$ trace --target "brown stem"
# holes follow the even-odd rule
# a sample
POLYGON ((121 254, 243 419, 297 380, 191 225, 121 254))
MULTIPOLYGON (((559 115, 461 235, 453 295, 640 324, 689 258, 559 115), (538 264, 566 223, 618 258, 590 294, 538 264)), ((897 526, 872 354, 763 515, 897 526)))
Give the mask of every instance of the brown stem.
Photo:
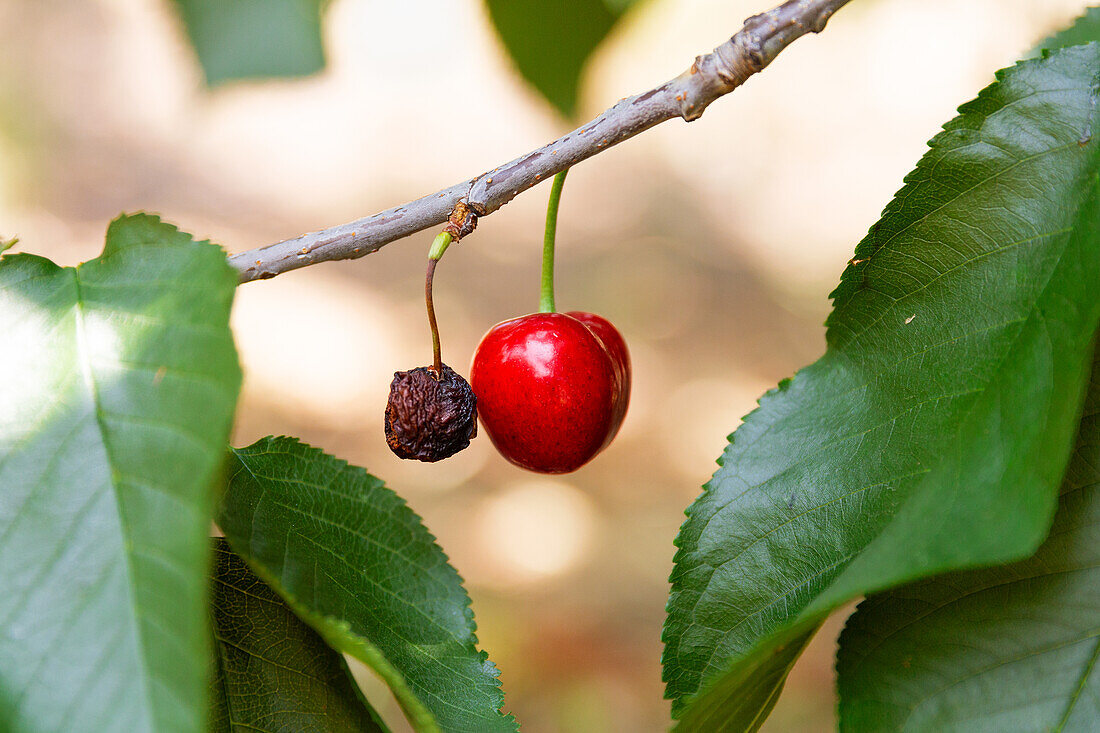
POLYGON ((441 346, 439 333, 433 301, 433 283, 435 271, 438 259, 429 259, 426 272, 425 289, 425 297, 428 320, 432 336, 433 348, 433 370, 437 379, 441 377, 442 373, 441 346))
MULTIPOLYGON (((788 0, 773 9, 747 19, 740 30, 710 53, 699 56, 687 71, 654 89, 622 100, 591 121, 540 148, 482 174, 416 200, 365 218, 234 255, 230 259, 242 283, 267 278, 319 262, 362 257, 391 242, 448 221, 459 203, 481 217, 491 214, 522 192, 568 168, 658 124, 677 117, 689 121, 698 118, 711 102, 742 84, 747 78, 763 69, 790 44, 807 33, 821 31, 829 18, 850 0, 788 0)), ((457 217, 451 219, 459 236, 466 227, 456 223, 457 217)))

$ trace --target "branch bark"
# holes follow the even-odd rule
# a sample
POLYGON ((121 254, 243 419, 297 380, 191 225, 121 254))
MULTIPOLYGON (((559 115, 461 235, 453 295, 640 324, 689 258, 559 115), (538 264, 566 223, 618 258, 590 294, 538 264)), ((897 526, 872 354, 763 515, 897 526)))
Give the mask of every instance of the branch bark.
POLYGON ((393 241, 447 222, 455 206, 463 202, 480 217, 493 213, 521 193, 565 169, 669 119, 679 117, 689 122, 700 117, 710 103, 740 86, 749 77, 765 68, 791 43, 809 32, 821 32, 829 18, 850 0, 792 0, 746 20, 740 30, 711 53, 697 57, 688 70, 655 89, 622 100, 591 121, 540 148, 471 179, 375 215, 234 255, 229 260, 238 271, 242 283, 266 278, 320 262, 362 257, 393 241))

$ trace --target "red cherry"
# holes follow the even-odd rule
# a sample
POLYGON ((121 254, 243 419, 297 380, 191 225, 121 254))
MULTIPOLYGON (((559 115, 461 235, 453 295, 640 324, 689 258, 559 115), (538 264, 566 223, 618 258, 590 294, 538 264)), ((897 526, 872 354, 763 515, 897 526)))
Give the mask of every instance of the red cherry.
POLYGON ((629 354, 625 341, 619 332, 609 321, 598 315, 586 312, 573 311, 566 314, 583 323, 602 340, 610 355, 620 381, 620 396, 616 403, 612 427, 605 445, 610 444, 620 428, 628 408, 631 390, 631 366, 629 354))
MULTIPOLYGON (((566 473, 581 467, 606 446, 620 425, 628 396, 623 393, 624 381, 629 381, 629 366, 619 357, 612 356, 609 347, 597 332, 570 313, 535 313, 498 324, 485 335, 474 354, 470 377, 483 427, 500 453, 508 460, 524 468, 543 473, 566 473)), ((601 319, 612 332, 615 328, 601 319)))

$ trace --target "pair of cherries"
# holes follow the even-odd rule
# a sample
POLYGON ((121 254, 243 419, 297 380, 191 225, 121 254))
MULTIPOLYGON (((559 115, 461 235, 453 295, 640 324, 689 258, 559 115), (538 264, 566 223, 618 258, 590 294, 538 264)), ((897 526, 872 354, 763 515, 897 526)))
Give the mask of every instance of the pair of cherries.
POLYGON ((470 375, 480 420, 495 447, 506 459, 523 468, 542 473, 567 473, 580 468, 610 443, 619 430, 628 406, 632 373, 627 348, 618 330, 603 317, 586 312, 536 313, 505 321, 493 327, 483 338, 474 355, 470 375))
POLYGON ((557 210, 566 171, 556 174, 548 206, 539 312, 498 323, 484 336, 475 353, 469 383, 443 362, 431 288, 437 264, 450 243, 473 231, 478 218, 466 205, 455 206, 448 227, 436 237, 429 252, 425 286, 425 304, 433 341, 434 365, 395 373, 385 416, 386 441, 398 457, 432 462, 442 460, 467 447, 477 431, 478 416, 496 449, 513 464, 541 473, 567 473, 582 467, 614 439, 627 412, 631 382, 631 368, 626 344, 617 329, 604 318, 587 312, 558 313, 554 305, 553 265, 557 210))

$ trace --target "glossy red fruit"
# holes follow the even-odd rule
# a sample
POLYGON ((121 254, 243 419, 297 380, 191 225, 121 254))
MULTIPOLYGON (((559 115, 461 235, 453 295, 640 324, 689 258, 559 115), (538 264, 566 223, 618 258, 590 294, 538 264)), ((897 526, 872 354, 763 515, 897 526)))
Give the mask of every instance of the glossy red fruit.
POLYGON ((620 427, 629 397, 629 359, 622 338, 610 323, 592 314, 536 313, 497 324, 484 336, 475 353, 470 375, 483 428, 499 451, 508 460, 526 469, 544 473, 566 473, 581 467, 607 445, 620 427))
POLYGON ((611 431, 604 446, 610 443, 617 433, 627 412, 631 390, 631 367, 629 354, 625 341, 619 332, 609 321, 598 315, 586 312, 572 311, 566 314, 582 322, 602 340, 609 353, 620 380, 620 396, 616 402, 611 431))

